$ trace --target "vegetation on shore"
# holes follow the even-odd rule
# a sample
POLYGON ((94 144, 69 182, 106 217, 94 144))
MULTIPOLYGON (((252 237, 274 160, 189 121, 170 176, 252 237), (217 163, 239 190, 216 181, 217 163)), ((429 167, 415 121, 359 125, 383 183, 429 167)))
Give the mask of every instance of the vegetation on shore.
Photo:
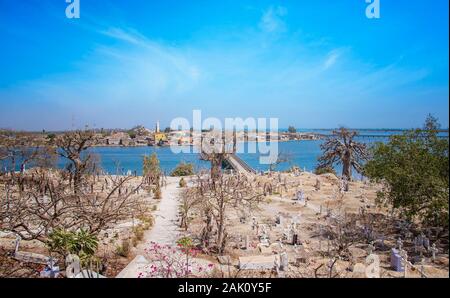
POLYGON ((377 143, 371 151, 371 158, 365 166, 365 175, 377 182, 384 184, 384 190, 378 193, 379 202, 395 209, 408 220, 419 219, 424 225, 448 227, 449 221, 449 145, 448 140, 438 138, 439 122, 430 115, 426 121, 424 128, 405 132, 401 135, 392 136, 388 143, 377 143))
POLYGON ((178 177, 191 176, 195 174, 194 169, 194 165, 190 163, 180 162, 182 163, 178 164, 176 168, 174 169, 170 175, 170 176, 174 177, 178 177))

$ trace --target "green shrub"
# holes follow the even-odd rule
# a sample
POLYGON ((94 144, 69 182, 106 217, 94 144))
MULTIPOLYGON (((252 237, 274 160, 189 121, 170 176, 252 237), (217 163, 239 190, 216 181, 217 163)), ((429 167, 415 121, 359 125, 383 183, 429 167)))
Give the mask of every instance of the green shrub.
POLYGON ((98 245, 98 240, 95 235, 91 234, 87 231, 82 229, 78 231, 68 231, 61 229, 56 229, 49 234, 49 238, 46 243, 48 248, 52 251, 59 253, 63 255, 74 254, 78 255, 81 259, 88 258, 94 255, 97 249, 98 245))
POLYGON ((138 225, 137 227, 133 228, 133 230, 134 236, 137 241, 141 241, 143 239, 144 235, 144 229, 142 225, 138 225))
MULTIPOLYGON (((153 224, 153 219, 152 215, 142 215, 137 218, 142 222, 139 226, 144 230, 144 231, 149 229, 153 224)), ((155 205, 154 207, 156 207, 155 205)), ((156 208, 155 209, 156 211, 156 208)))
POLYGON ((173 177, 177 177, 190 176, 194 175, 194 168, 193 164, 181 162, 172 172, 170 175, 173 177))
POLYGON ((181 178, 179 182, 179 187, 182 188, 186 187, 187 185, 186 180, 185 182, 184 178, 181 178))

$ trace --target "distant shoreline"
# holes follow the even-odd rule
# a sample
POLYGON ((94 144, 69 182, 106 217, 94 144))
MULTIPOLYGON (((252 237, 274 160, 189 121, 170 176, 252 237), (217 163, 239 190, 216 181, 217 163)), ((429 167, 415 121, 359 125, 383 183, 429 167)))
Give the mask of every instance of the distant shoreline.
MULTIPOLYGON (((0 131, 5 131, 22 132, 36 134, 61 134, 69 132, 74 131, 69 129, 65 130, 45 130, 45 129, 37 131, 35 130, 29 130, 23 129, 17 130, 10 128, 4 127, 0 127, 0 131)), ((358 131, 363 131, 392 132, 403 132, 418 129, 417 127, 413 128, 348 128, 349 130, 358 131)), ((304 133, 318 131, 333 131, 339 128, 297 128, 297 133, 304 133)), ((124 132, 129 131, 129 129, 115 128, 114 129, 108 128, 104 128, 105 131, 111 131, 124 132)), ((450 128, 445 128, 440 130, 439 128, 438 133, 450 132, 450 128)), ((288 133, 288 129, 278 129, 278 133, 288 133)), ((91 130, 97 131, 101 130, 97 128, 91 130)))
MULTIPOLYGON (((102 147, 113 148, 140 147, 157 147, 161 148, 176 147, 194 147, 194 145, 192 144, 182 144, 180 145, 176 144, 159 146, 161 145, 147 145, 143 144, 127 145, 117 145, 97 144, 99 145, 94 145, 91 147, 102 147)), ((293 142, 297 142, 308 141, 306 142, 314 141, 318 141, 321 139, 302 139, 300 140, 281 140, 259 141, 245 141, 237 142, 238 144, 247 143, 262 143, 273 142, 280 143, 293 142)))

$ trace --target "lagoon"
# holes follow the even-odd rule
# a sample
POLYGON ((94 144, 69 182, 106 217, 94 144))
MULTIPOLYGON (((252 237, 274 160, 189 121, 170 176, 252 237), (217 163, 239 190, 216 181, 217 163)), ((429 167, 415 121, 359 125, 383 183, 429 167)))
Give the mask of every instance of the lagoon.
MULTIPOLYGON (((100 159, 103 170, 108 173, 113 174, 119 170, 119 173, 126 173, 127 171, 136 172, 140 175, 142 174, 142 165, 144 155, 149 155, 156 153, 160 161, 160 165, 163 171, 168 174, 181 162, 194 163, 196 170, 209 168, 209 162, 200 160, 198 153, 173 153, 170 147, 95 147, 90 149, 91 152, 97 155, 100 159)), ((317 164, 317 158, 321 155, 320 144, 324 141, 320 140, 310 140, 306 141, 278 142, 278 153, 289 155, 290 161, 277 166, 276 170, 286 170, 295 165, 308 171, 313 171, 317 164)), ((267 171, 270 165, 260 164, 259 159, 260 155, 257 153, 239 153, 238 156, 240 157, 257 171, 267 171)), ((244 143, 239 145, 245 147, 243 152, 247 152, 248 143, 244 143)), ((59 167, 64 166, 64 161, 59 161, 59 167)), ((337 166, 337 170, 341 169, 337 166)))

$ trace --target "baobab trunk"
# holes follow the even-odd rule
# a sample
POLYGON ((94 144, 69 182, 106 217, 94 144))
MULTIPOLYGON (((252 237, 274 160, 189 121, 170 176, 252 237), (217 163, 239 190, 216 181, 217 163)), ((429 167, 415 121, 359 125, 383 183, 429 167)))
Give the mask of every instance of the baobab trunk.
POLYGON ((352 172, 351 163, 349 154, 346 154, 345 158, 343 159, 343 163, 342 176, 344 180, 344 191, 349 191, 349 182, 351 178, 352 172))
POLYGON ((213 181, 217 181, 220 177, 221 176, 222 158, 220 157, 214 157, 212 161, 211 159, 211 178, 213 181))

